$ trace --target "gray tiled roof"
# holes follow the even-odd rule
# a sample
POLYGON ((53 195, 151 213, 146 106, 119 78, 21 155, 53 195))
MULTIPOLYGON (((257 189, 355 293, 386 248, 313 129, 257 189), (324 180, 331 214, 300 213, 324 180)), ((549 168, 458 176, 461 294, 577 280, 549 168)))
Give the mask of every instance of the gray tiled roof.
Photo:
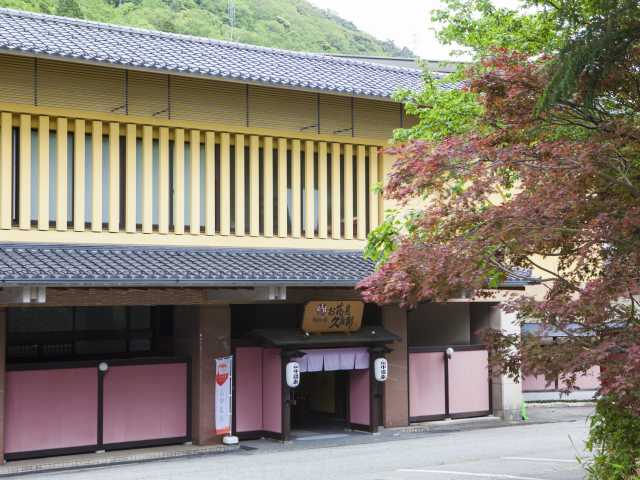
POLYGON ((188 36, 137 29, 47 15, 22 12, 0 8, 0 52, 33 54, 38 56, 170 73, 178 75, 190 75, 292 88, 339 93, 357 96, 387 98, 400 88, 418 90, 421 86, 421 71, 414 69, 383 65, 319 54, 302 53, 188 36))
POLYGON ((373 271, 373 264, 363 259, 361 252, 345 251, 276 250, 264 249, 226 249, 171 247, 58 245, 14 244, 0 244, 0 286, 38 285, 59 286, 233 286, 272 285, 352 286, 373 271))

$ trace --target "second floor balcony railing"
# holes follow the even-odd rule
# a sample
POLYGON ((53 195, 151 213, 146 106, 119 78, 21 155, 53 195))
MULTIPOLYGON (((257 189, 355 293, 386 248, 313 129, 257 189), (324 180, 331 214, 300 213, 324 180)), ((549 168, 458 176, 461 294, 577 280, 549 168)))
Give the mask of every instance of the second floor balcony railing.
POLYGON ((163 120, 150 124, 89 115, 82 118, 32 111, 1 111, 0 116, 0 229, 145 234, 206 235, 364 240, 369 231, 380 223, 381 199, 375 189, 383 174, 379 145, 358 143, 357 139, 305 137, 303 132, 296 138, 237 131, 221 131, 163 120))

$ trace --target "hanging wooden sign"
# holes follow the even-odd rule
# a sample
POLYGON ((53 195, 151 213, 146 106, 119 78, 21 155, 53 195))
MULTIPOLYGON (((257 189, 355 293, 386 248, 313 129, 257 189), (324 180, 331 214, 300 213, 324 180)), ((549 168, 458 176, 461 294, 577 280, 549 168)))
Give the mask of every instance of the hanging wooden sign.
POLYGON ((309 333, 348 332, 353 332, 361 329, 364 306, 363 302, 359 301, 310 301, 305 306, 302 326, 302 330, 309 333))

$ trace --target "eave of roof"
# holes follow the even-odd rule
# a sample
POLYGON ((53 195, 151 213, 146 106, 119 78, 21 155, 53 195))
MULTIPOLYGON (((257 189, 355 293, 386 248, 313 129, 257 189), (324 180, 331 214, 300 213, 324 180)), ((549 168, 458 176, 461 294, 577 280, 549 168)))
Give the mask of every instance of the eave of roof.
POLYGON ((0 244, 0 287, 28 286, 33 285, 55 287, 245 287, 275 285, 282 286, 312 286, 353 287, 362 279, 373 272, 373 263, 364 259, 360 251, 210 248, 178 247, 116 246, 25 244, 0 244))
POLYGON ((0 8, 0 52, 158 72, 280 87, 387 100, 399 89, 421 89, 422 83, 420 70, 311 53, 304 53, 134 28, 0 8))

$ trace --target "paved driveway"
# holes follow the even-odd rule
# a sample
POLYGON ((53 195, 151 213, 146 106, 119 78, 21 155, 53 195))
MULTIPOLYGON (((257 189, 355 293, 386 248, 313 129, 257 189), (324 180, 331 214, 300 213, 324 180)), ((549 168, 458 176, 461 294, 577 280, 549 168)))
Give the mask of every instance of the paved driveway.
POLYGON ((56 480, 81 480, 87 478, 94 480, 142 480, 319 480, 338 479, 361 480, 472 480, 476 479, 499 480, 577 480, 585 478, 576 456, 581 455, 586 432, 586 423, 584 415, 572 415, 564 422, 510 426, 462 431, 447 431, 390 436, 389 431, 365 444, 347 444, 339 446, 323 446, 322 442, 303 448, 260 448, 213 456, 108 467, 89 470, 31 475, 25 478, 56 480))

